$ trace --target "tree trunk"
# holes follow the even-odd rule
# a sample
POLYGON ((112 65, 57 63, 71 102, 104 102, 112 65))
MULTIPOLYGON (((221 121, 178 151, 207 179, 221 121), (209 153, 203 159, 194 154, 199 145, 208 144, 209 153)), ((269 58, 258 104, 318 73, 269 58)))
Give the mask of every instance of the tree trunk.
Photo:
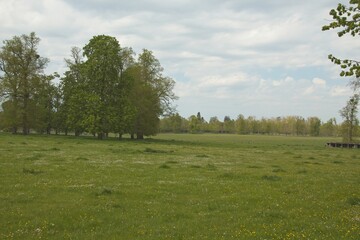
POLYGON ((100 132, 99 134, 98 132, 98 138, 99 140, 103 140, 104 138, 104 133, 100 132))
POLYGON ((134 134, 135 133, 131 133, 131 139, 135 139, 134 134))
POLYGON ((352 141, 353 135, 352 137, 353 133, 352 135, 353 129, 353 125, 351 120, 348 133, 348 137, 350 144, 352 141))
POLYGON ((137 139, 140 140, 144 139, 144 137, 143 133, 137 133, 136 136, 137 134, 137 139))
POLYGON ((51 134, 51 127, 47 127, 46 131, 48 136, 49 135, 51 134))
POLYGON ((28 135, 29 131, 27 123, 27 118, 25 113, 23 116, 23 124, 22 131, 23 135, 28 135))

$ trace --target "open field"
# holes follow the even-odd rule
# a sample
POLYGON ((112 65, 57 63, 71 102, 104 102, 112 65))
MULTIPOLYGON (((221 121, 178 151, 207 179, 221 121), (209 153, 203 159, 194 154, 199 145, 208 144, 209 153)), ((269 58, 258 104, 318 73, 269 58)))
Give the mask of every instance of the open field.
POLYGON ((176 135, 164 134, 144 141, 112 140, 99 141, 94 139, 57 136, 15 136, 2 134, 0 138, 0 239, 217 239, 359 239, 360 231, 360 153, 358 149, 332 149, 323 147, 325 143, 337 139, 289 137, 222 135, 176 135))

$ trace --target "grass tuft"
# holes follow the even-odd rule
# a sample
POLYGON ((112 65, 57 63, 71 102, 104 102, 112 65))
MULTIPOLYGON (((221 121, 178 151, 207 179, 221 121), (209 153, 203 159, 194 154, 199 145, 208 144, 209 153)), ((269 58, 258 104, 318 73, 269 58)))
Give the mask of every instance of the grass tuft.
POLYGON ((158 168, 165 169, 170 169, 171 167, 165 163, 159 166, 161 167, 158 168))
POLYGON ((109 188, 105 188, 101 189, 97 194, 96 192, 96 196, 100 196, 109 195, 113 194, 113 190, 109 188))
POLYGON ((124 209, 124 207, 120 204, 112 204, 112 207, 116 209, 124 209))
POLYGON ((285 155, 293 155, 295 153, 288 151, 283 153, 285 155))
POLYGON ((46 156, 40 153, 36 153, 34 154, 33 155, 26 158, 24 159, 27 160, 34 161, 39 160, 43 157, 46 156))
POLYGON ((280 181, 281 179, 281 177, 274 175, 266 175, 262 176, 263 181, 264 180, 271 181, 280 181))
POLYGON ((255 169, 259 169, 264 168, 259 166, 254 165, 250 165, 249 167, 248 165, 248 168, 255 169))
POLYGON ((355 206, 360 205, 360 198, 358 197, 351 197, 347 199, 347 203, 353 206, 355 206))
POLYGON ((23 169, 23 173, 26 174, 37 175, 43 173, 43 171, 39 170, 24 168, 23 169))
POLYGON ((165 162, 168 164, 178 164, 178 161, 173 160, 169 160, 165 162))
POLYGON ((196 157, 201 158, 209 158, 209 156, 205 154, 199 154, 201 155, 196 155, 196 157))
POLYGON ((226 173, 224 173, 219 176, 220 178, 230 180, 236 180, 241 179, 241 175, 230 172, 226 173))
POLYGON ((206 165, 206 168, 209 170, 216 170, 216 166, 214 164, 210 164, 210 163, 206 165))
POLYGON ((147 148, 143 151, 146 153, 167 153, 167 152, 163 150, 159 150, 151 148, 147 148))
POLYGON ((201 166, 199 165, 190 165, 190 168, 201 168, 201 166))
POLYGON ((285 172, 287 172, 281 168, 275 168, 275 170, 274 168, 272 172, 278 173, 285 172))
POLYGON ((345 162, 342 161, 336 160, 332 162, 335 164, 343 164, 345 162))

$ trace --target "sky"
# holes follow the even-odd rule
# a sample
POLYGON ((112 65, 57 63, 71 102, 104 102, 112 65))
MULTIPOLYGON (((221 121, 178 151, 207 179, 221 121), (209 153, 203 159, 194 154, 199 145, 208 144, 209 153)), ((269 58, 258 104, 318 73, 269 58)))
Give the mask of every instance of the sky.
POLYGON ((339 3, 348 4, 346 0, 274 0, 268 1, 240 0, 86 0, 0 0, 0 47, 3 41, 19 35, 34 32, 41 38, 39 49, 40 55, 51 59, 47 69, 48 73, 56 72, 63 74, 66 69, 64 58, 69 58, 71 46, 83 48, 93 36, 103 34, 116 37, 122 47, 132 47, 137 54, 145 48, 151 50, 164 68, 164 75, 173 78, 176 82, 174 92, 180 98, 174 103, 180 115, 186 118, 199 112, 207 120, 215 115, 221 120, 226 116, 236 119, 238 115, 261 117, 267 118, 293 115, 305 117, 317 116, 324 121, 334 117, 340 120, 339 111, 346 103, 352 93, 348 85, 349 79, 339 76, 340 68, 329 61, 327 55, 332 54, 340 58, 350 58, 357 59, 360 46, 360 40, 350 36, 338 37, 335 30, 322 32, 321 27, 331 22, 329 11, 339 3))

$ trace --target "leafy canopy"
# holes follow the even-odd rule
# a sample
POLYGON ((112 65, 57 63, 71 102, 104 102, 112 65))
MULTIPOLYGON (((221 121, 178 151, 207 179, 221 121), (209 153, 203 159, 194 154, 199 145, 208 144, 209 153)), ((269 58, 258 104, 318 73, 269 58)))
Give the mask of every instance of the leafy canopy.
MULTIPOLYGON (((333 20, 331 23, 322 27, 322 30, 325 31, 332 29, 340 29, 338 32, 338 36, 341 37, 346 34, 350 34, 354 37, 360 35, 360 0, 350 0, 350 6, 346 6, 342 4, 338 4, 338 6, 336 9, 332 9, 329 14, 332 16, 333 20)), ((342 60, 330 54, 328 57, 333 63, 341 66, 342 70, 340 73, 340 76, 345 77, 351 76, 355 76, 356 78, 360 78, 360 61, 351 59, 342 60)))

